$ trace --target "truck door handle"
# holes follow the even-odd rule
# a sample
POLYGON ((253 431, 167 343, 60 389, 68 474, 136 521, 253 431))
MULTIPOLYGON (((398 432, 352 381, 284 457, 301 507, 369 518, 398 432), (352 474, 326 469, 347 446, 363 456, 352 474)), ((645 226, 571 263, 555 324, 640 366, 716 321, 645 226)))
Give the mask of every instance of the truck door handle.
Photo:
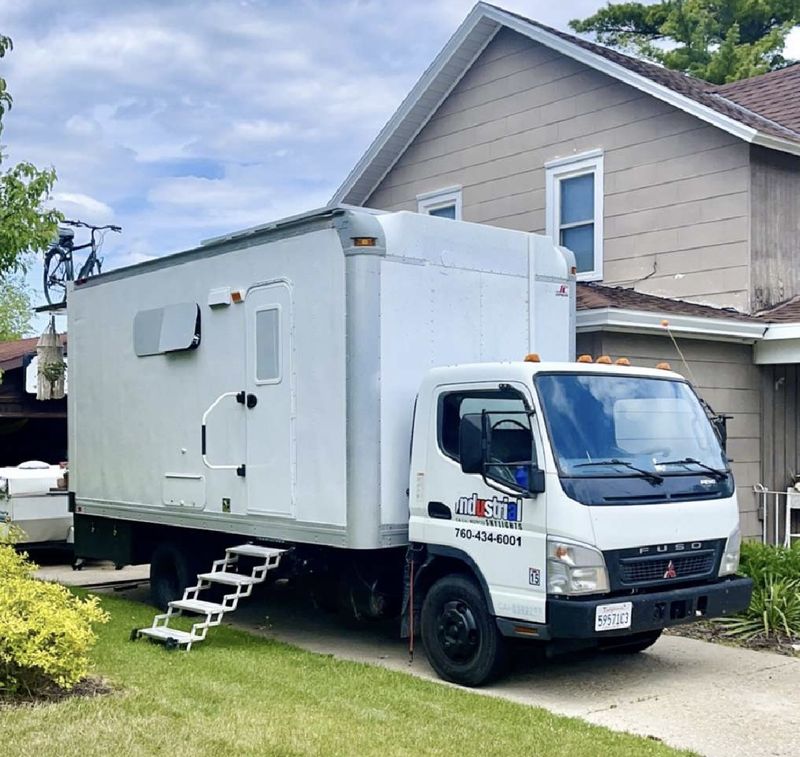
POLYGON ((428 504, 428 513, 429 517, 438 519, 451 520, 452 516, 450 508, 442 502, 434 501, 430 501, 428 504))

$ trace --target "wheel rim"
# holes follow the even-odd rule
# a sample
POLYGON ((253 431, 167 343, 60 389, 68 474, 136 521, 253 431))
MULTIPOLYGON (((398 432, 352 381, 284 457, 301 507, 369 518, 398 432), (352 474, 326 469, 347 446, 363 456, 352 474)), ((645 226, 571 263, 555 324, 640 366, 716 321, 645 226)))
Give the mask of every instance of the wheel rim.
POLYGON ((46 263, 45 284, 45 294, 49 302, 52 304, 63 302, 66 298, 66 282, 70 279, 68 263, 64 257, 52 258, 46 263))
POLYGON ((437 637, 443 652, 452 661, 458 663, 465 663, 470 661, 477 653, 480 643, 480 636, 474 613, 467 603, 461 600, 454 600, 444 604, 437 625, 437 637))

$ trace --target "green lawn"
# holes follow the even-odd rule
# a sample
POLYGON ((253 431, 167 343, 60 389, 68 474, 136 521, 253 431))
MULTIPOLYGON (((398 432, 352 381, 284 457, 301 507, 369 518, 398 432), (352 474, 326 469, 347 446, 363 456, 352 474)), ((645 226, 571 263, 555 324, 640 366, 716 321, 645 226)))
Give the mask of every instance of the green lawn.
POLYGON ((53 704, 0 710, 2 756, 135 755, 413 755, 417 754, 490 755, 625 755, 679 755, 659 742, 618 733, 550 713, 364 664, 339 661, 224 627, 212 630, 212 641, 188 653, 169 652, 146 641, 128 642, 129 630, 152 622, 152 608, 111 597, 102 600, 113 620, 103 628, 94 656, 96 672, 118 688, 115 694, 89 699, 74 698, 53 704))

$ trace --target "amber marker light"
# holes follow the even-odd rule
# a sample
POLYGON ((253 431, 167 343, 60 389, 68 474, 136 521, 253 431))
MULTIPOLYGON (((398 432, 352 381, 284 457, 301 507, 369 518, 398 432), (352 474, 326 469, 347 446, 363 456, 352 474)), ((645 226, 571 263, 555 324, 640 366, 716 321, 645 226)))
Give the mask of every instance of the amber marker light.
POLYGON ((669 328, 669 322, 667 319, 663 319, 661 322, 661 326, 665 328, 669 328))
POLYGON ((542 362, 538 353, 530 353, 525 356, 524 361, 525 362, 537 363, 542 362))
POLYGON ((376 245, 377 239, 373 237, 353 237, 353 245, 356 247, 372 247, 376 245))
POLYGON ((629 359, 624 357, 619 357, 615 362, 616 365, 623 366, 630 366, 631 364, 629 359))
POLYGON ((599 357, 598 357, 596 361, 597 364, 610 365, 612 364, 612 361, 609 355, 603 355, 599 357))
POLYGON ((238 304, 244 301, 244 297, 241 290, 233 290, 231 293, 231 301, 238 304))
POLYGON ((656 365, 656 369, 667 370, 672 370, 671 365, 667 362, 660 362, 656 365))
POLYGON ((593 361, 592 357, 590 355, 584 354, 578 357, 576 362, 581 363, 592 363, 593 361))

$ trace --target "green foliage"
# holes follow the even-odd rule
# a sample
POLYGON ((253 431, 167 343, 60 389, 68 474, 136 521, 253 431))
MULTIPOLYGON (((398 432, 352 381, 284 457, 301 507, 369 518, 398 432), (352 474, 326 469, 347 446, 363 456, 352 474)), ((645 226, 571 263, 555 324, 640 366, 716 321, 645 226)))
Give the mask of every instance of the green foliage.
MULTIPOLYGON (((26 269, 29 258, 28 253, 45 251, 55 237, 58 221, 63 218, 58 211, 44 208, 43 204, 49 197, 56 179, 54 168, 39 169, 30 163, 22 162, 0 172, 0 274, 26 269)), ((8 91, 6 81, 0 76, 0 134, 2 134, 2 118, 12 106, 12 98, 8 91)), ((13 48, 10 38, 0 35, 0 60, 13 48)), ((0 144, 0 164, 3 160, 2 148, 0 144)))
POLYGON ((775 546, 754 541, 744 541, 742 545, 739 572, 750 577, 758 584, 765 585, 768 577, 773 577, 780 581, 787 581, 800 580, 800 542, 795 542, 791 548, 780 546, 775 546))
POLYGON ((18 553, 7 537, 0 537, 0 659, 0 695, 33 694, 54 685, 69 689, 87 675, 89 663, 89 652, 97 639, 92 625, 107 622, 108 616, 99 606, 97 598, 80 599, 60 585, 37 580, 33 575, 36 567, 24 553, 18 553))
POLYGON ((633 53, 665 66, 717 84, 743 79, 785 66, 787 62, 782 54, 786 37, 793 27, 800 24, 800 0, 662 0, 654 4, 639 2, 611 3, 586 19, 570 21, 570 26, 579 33, 593 33, 598 41, 611 47, 633 53))
POLYGON ((18 339, 26 335, 29 331, 31 318, 31 302, 29 290, 22 277, 9 276, 0 282, 0 342, 18 339))
POLYGON ((754 580, 753 594, 749 608, 738 617, 726 620, 724 624, 730 635, 746 639, 784 637, 792 639, 800 637, 800 542, 791 548, 761 544, 756 542, 745 542, 742 546, 740 572, 754 580))

